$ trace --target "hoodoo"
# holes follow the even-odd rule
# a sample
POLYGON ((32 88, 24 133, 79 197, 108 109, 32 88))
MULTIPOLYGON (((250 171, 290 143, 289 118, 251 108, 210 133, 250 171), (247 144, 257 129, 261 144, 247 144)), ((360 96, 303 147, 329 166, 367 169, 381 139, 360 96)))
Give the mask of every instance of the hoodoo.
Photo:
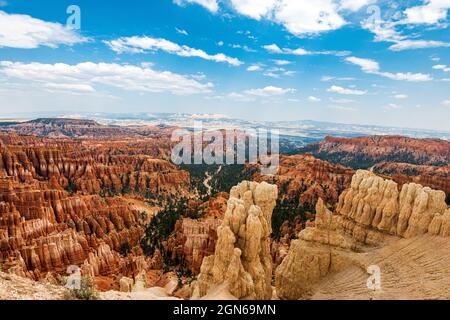
POLYGON ((272 295, 272 261, 270 253, 271 218, 278 194, 278 190, 276 186, 265 183, 247 182, 246 180, 231 190, 223 223, 218 229, 218 239, 214 255, 204 258, 194 293, 193 298, 206 296, 220 286, 239 299, 270 299, 272 295))

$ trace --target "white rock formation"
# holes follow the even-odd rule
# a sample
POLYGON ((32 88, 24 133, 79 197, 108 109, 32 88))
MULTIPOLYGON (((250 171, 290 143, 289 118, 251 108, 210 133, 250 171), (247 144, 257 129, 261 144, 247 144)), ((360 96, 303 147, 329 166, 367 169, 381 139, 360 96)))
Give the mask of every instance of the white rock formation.
POLYGON ((286 257, 276 271, 276 283, 277 295, 284 299, 297 299, 310 296, 315 286, 321 279, 330 274, 341 271, 351 265, 360 268, 365 260, 364 255, 358 255, 359 250, 372 246, 381 247, 386 239, 397 241, 403 238, 412 238, 426 234, 444 236, 450 236, 450 210, 445 201, 445 192, 437 191, 413 183, 404 185, 400 192, 396 183, 392 181, 383 179, 368 171, 359 171, 354 175, 350 188, 341 194, 335 214, 331 213, 320 199, 317 204, 315 228, 309 227, 299 233, 299 240, 292 241, 290 249, 286 257))
POLYGON ((208 295, 218 287, 225 288, 235 297, 239 299, 270 299, 272 295, 272 264, 270 252, 271 220, 273 210, 275 206, 278 193, 277 187, 266 183, 248 182, 246 181, 231 189, 223 224, 218 229, 218 238, 214 255, 204 258, 199 276, 194 291, 193 298, 200 298, 208 295))

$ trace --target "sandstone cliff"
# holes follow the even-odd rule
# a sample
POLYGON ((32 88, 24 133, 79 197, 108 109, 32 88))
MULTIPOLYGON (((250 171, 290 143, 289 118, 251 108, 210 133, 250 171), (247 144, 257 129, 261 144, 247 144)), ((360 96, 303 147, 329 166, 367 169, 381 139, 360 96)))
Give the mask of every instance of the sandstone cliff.
POLYGON ((449 164, 450 154, 450 142, 444 140, 434 139, 419 139, 396 136, 372 136, 368 137, 345 138, 327 137, 321 142, 315 145, 308 146, 307 150, 312 152, 314 155, 332 162, 360 169, 366 169, 380 162, 392 162, 407 163, 423 165, 429 165, 444 166, 449 164))
POLYGON ((139 193, 148 196, 160 194, 178 194, 179 187, 187 189, 190 177, 187 172, 179 170, 167 160, 170 149, 169 142, 148 139, 128 141, 121 141, 111 140, 105 141, 89 140, 83 141, 59 139, 48 139, 32 137, 19 137, 12 135, 0 136, 0 140, 4 143, 0 146, 0 176, 10 176, 21 182, 29 182, 33 180, 52 180, 70 192, 80 192, 84 194, 97 194, 102 193, 108 195, 123 193, 139 193))
POLYGON ((388 176, 396 182, 400 184, 404 184, 412 182, 438 190, 443 190, 447 195, 447 203, 450 204, 450 165, 440 167, 436 166, 417 165, 404 163, 383 162, 374 166, 372 169, 375 173, 388 176))
POLYGON ((60 189, 53 189, 40 183, 19 184, 11 178, 0 178, 0 261, 6 270, 12 269, 17 274, 29 277, 37 280, 44 278, 47 272, 65 274, 68 266, 77 265, 81 267, 85 273, 93 275, 109 275, 134 271, 137 262, 132 253, 125 259, 119 254, 125 248, 133 248, 135 254, 141 254, 139 242, 144 230, 138 221, 138 212, 132 209, 124 200, 117 198, 102 198, 98 196, 82 196, 71 197, 64 191, 60 189))
POLYGON ((270 299, 272 295, 271 281, 272 277, 272 264, 270 252, 271 216, 278 194, 277 187, 264 182, 260 184, 253 182, 243 182, 231 190, 223 223, 218 229, 218 238, 215 252, 213 256, 206 257, 203 262, 194 293, 193 298, 202 297, 221 286, 226 288, 233 296, 239 299, 270 299))
POLYGON ((284 198, 293 199, 302 204, 308 203, 314 205, 320 197, 331 204, 337 203, 340 193, 349 186, 355 170, 318 159, 311 155, 307 154, 303 155, 281 156, 280 160, 279 171, 275 176, 261 176, 258 170, 253 179, 259 182, 264 181, 277 184, 280 191, 280 197, 284 198))
POLYGON ((224 218, 228 198, 228 194, 220 193, 215 197, 211 198, 206 202, 200 205, 196 209, 197 213, 202 215, 197 219, 187 218, 183 217, 177 221, 173 235, 165 242, 165 250, 169 255, 172 261, 177 262, 180 267, 184 267, 188 269, 194 274, 198 274, 204 257, 214 254, 217 241, 217 230, 224 218))
MULTIPOLYGON (((352 179, 351 187, 342 193, 335 213, 330 212, 320 199, 317 204, 315 226, 306 228, 299 235, 299 240, 293 241, 286 257, 276 271, 276 284, 278 297, 289 299, 310 298, 324 278, 348 269, 359 270, 370 264, 371 255, 376 263, 391 250, 386 250, 377 255, 378 251, 369 247, 386 248, 404 238, 431 237, 435 236, 448 237, 450 229, 450 211, 445 202, 445 193, 412 183, 404 185, 400 191, 396 183, 366 171, 358 171, 352 179)), ((420 270, 426 267, 421 264, 430 262, 415 262, 420 270)), ((450 273, 444 274, 444 278, 450 278, 450 273)), ((416 269, 409 272, 418 272, 416 269)), ((440 257, 434 257, 437 261, 440 257)))

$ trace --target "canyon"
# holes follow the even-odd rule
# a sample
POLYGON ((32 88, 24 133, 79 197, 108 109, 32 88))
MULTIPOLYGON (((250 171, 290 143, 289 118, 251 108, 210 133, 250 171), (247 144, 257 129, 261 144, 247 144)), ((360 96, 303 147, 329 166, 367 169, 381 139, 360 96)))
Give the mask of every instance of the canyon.
POLYGON ((308 146, 306 149, 320 158, 326 157, 328 161, 352 167, 357 167, 361 169, 367 169, 379 162, 393 162, 440 166, 447 165, 450 157, 450 142, 438 139, 421 139, 396 136, 363 136, 352 138, 326 137, 322 142, 308 146))
POLYGON ((11 134, 0 136, 0 260, 3 270, 36 280, 47 280, 56 284, 69 266, 79 266, 84 274, 94 277, 102 283, 108 283, 115 289, 121 276, 135 276, 141 271, 151 268, 153 261, 143 254, 140 244, 141 239, 151 214, 158 211, 158 206, 149 204, 173 197, 180 197, 189 194, 189 174, 179 169, 164 159, 170 150, 167 140, 161 137, 122 140, 49 138, 11 134))
POLYGON ((356 169, 367 169, 390 178, 401 184, 413 182, 436 189, 443 190, 447 195, 447 202, 450 203, 450 170, 449 166, 450 152, 450 141, 435 139, 420 139, 397 136, 370 136, 368 137, 345 138, 327 137, 321 142, 307 146, 304 151, 310 152, 316 157, 330 162, 347 166, 356 169))
POLYGON ((170 160, 172 127, 121 127, 102 125, 90 120, 56 119, 39 119, 34 121, 7 126, 0 135, 0 298, 7 299, 9 289, 19 293, 12 298, 65 299, 67 292, 61 285, 70 267, 77 266, 84 277, 92 278, 101 299, 332 299, 340 297, 347 299, 448 298, 441 282, 448 281, 449 243, 449 142, 396 137, 328 138, 318 144, 308 146, 303 154, 281 155, 277 175, 263 176, 254 164, 233 168, 227 166, 198 168, 205 172, 209 188, 205 194, 199 189, 205 182, 200 173, 194 184, 192 168, 175 166, 170 160), (369 266, 378 265, 382 273, 383 291, 365 289, 369 266), (425 276, 421 283, 414 282, 418 271, 425 276))

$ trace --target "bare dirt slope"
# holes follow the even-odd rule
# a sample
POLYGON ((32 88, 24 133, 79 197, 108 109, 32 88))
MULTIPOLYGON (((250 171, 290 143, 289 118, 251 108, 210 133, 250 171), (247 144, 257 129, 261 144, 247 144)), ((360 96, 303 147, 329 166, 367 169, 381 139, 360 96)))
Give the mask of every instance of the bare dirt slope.
POLYGON ((312 299, 339 299, 363 300, 378 299, 376 300, 395 299, 419 300, 426 299, 450 299, 450 242, 448 238, 438 237, 428 235, 409 239, 402 239, 394 241, 384 247, 364 253, 357 253, 353 256, 355 263, 350 267, 341 272, 330 275, 318 283, 312 299), (367 281, 370 276, 366 270, 369 265, 378 265, 381 270, 381 290, 368 290, 367 281))
POLYGON ((36 282, 30 279, 11 274, 0 272, 0 300, 63 300, 68 290, 61 286, 58 286, 36 282))

